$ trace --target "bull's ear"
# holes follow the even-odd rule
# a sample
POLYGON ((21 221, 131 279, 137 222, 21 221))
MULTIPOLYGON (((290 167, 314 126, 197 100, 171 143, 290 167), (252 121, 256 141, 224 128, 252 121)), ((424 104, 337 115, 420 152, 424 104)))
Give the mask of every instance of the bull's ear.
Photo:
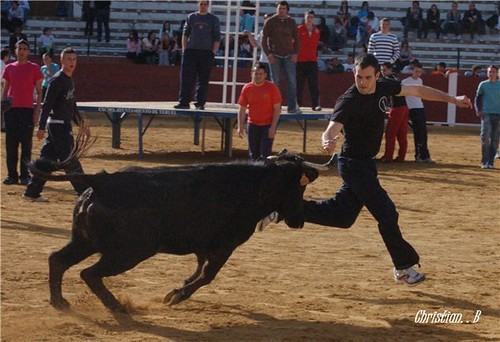
POLYGON ((300 184, 301 186, 305 186, 310 183, 310 181, 308 177, 303 173, 300 180, 300 184))

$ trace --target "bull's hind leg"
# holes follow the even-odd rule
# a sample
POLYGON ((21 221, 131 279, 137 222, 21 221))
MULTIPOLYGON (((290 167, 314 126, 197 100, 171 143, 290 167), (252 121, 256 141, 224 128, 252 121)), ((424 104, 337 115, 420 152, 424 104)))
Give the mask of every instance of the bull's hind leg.
POLYGON ((165 296, 163 302, 171 306, 187 299, 201 287, 211 282, 231 255, 234 248, 227 249, 210 252, 201 268, 201 271, 198 277, 191 282, 178 289, 174 289, 165 296))
POLYGON ((72 266, 80 262, 96 252, 94 248, 84 241, 73 240, 60 250, 51 254, 49 257, 49 277, 50 299, 51 305, 57 309, 61 310, 69 307, 69 303, 62 297, 62 280, 64 272, 72 266))
POLYGON ((186 285, 192 282, 196 279, 198 278, 201 273, 203 266, 206 263, 207 259, 206 254, 202 253, 204 254, 198 253, 200 254, 196 254, 198 264, 195 272, 188 278, 184 280, 184 285, 186 285))
POLYGON ((103 255, 97 263, 81 272, 81 277, 86 283, 92 291, 102 302, 107 308, 113 311, 126 312, 126 310, 116 298, 105 286, 102 280, 103 277, 115 276, 131 269, 144 260, 152 256, 153 255, 147 255, 137 256, 139 255, 130 256, 119 254, 114 254, 111 256, 107 255, 103 255))

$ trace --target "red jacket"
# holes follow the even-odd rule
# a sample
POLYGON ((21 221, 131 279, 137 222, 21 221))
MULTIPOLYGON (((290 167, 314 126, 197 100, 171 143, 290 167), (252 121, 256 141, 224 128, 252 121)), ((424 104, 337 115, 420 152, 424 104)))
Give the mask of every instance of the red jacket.
POLYGON ((298 36, 300 40, 300 48, 297 60, 299 62, 317 62, 317 50, 318 44, 320 37, 320 31, 314 25, 312 33, 310 36, 305 24, 298 25, 298 36))

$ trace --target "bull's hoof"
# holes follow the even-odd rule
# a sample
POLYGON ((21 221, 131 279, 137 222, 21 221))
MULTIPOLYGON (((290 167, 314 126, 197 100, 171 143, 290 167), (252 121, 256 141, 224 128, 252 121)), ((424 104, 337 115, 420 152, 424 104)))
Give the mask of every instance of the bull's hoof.
POLYGON ((52 299, 50 300, 50 304, 56 309, 62 311, 68 310, 70 306, 69 302, 63 298, 61 298, 57 300, 52 299))
POLYGON ((175 289, 166 294, 163 300, 163 303, 168 305, 171 306, 176 304, 182 301, 182 291, 178 289, 175 289))

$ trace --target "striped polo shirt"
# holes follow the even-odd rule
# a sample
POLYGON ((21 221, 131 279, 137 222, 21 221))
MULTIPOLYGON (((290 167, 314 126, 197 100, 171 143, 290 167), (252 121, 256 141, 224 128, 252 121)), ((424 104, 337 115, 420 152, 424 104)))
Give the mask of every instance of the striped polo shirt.
POLYGON ((377 32, 372 34, 369 39, 368 51, 366 51, 370 54, 372 54, 376 57, 380 64, 387 62, 394 63, 398 59, 400 55, 399 42, 397 36, 391 33, 384 34, 380 31, 377 32))

